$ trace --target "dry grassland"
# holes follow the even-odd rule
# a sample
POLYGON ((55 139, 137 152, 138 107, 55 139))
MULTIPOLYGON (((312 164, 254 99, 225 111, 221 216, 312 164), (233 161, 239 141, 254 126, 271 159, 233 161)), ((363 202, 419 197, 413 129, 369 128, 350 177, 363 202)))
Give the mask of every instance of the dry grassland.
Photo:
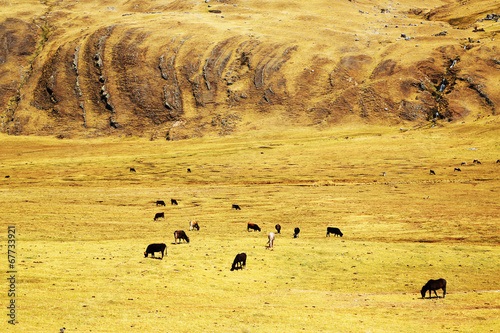
POLYGON ((496 124, 477 124, 405 131, 376 127, 356 128, 347 126, 323 131, 301 128, 277 132, 253 131, 222 138, 211 137, 173 142, 130 139, 57 140, 53 138, 0 136, 0 221, 2 268, 7 271, 7 227, 15 224, 17 236, 17 325, 6 324, 6 283, 3 279, 1 332, 55 332, 66 326, 66 332, 491 332, 500 330, 499 263, 499 185, 500 131, 496 124), (446 298, 421 299, 419 290, 429 278, 447 278, 448 292, 446 298), (147 245, 156 242, 167 243, 167 255, 162 261, 142 256, 147 245), (247 269, 230 272, 231 261, 238 252, 247 252, 247 269), (278 222, 283 228, 272 251, 266 249, 267 235, 278 222), (192 242, 173 245, 173 231, 185 229, 192 242), (341 228, 345 237, 325 237, 327 225, 341 228), (246 232, 246 222, 259 223, 263 232, 246 232), (200 231, 189 231, 188 220, 199 220, 200 231), (154 213, 164 211, 167 219, 153 222, 154 213), (301 227, 300 238, 292 238, 293 227, 301 227), (155 207, 155 200, 166 200, 167 207, 155 207), (178 199, 179 206, 170 206, 170 198, 178 199), (241 205, 241 211, 230 210, 234 203, 241 205), (471 163, 479 158, 481 165, 471 163))

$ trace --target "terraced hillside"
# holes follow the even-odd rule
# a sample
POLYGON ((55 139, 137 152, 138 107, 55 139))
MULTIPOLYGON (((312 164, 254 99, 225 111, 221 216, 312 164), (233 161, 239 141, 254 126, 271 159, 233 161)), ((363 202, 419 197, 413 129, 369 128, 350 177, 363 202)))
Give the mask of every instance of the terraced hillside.
POLYGON ((79 0, 13 1, 1 0, 0 5, 0 87, 1 131, 10 134, 56 135, 60 137, 90 137, 106 135, 137 135, 174 140, 210 134, 226 135, 238 130, 295 124, 325 126, 347 121, 393 125, 405 122, 421 125, 430 120, 468 121, 497 114, 500 103, 500 45, 495 36, 500 30, 499 18, 500 6, 497 1, 408 1, 400 2, 373 0, 331 1, 194 0, 174 1, 148 0, 79 0))

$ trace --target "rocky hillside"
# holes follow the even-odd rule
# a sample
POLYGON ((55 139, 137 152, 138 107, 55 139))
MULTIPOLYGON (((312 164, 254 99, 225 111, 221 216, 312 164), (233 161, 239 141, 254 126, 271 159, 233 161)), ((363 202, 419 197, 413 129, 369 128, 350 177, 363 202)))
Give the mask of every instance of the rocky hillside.
POLYGON ((472 121, 483 116, 495 119, 500 107, 500 35, 500 4, 494 0, 428 0, 399 2, 376 0, 273 0, 42 0, 0 1, 0 85, 1 131, 10 134, 55 135, 62 137, 91 137, 105 135, 137 135, 173 140, 213 133, 225 135, 235 131, 271 125, 304 125, 327 126, 346 121, 397 124, 408 122, 420 125, 434 119, 441 121, 472 121))

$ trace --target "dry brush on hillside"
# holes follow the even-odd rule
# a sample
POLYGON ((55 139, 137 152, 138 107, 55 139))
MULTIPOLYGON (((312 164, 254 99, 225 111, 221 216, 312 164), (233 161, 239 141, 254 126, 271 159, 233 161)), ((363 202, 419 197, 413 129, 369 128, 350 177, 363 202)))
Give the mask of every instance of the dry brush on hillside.
POLYGON ((434 9, 435 2, 413 3, 389 6, 378 1, 340 2, 333 4, 319 0, 306 3, 277 1, 270 3, 258 1, 115 1, 111 3, 91 0, 71 1, 35 1, 30 5, 7 1, 0 2, 0 63, 2 67, 0 78, 1 131, 10 134, 35 134, 60 136, 147 135, 175 140, 212 133, 229 134, 239 127, 251 125, 257 119, 272 119, 283 124, 328 125, 346 120, 391 124, 408 121, 420 124, 432 119, 459 120, 481 116, 496 115, 499 103, 500 62, 498 44, 495 40, 499 8, 493 1, 480 1, 474 6, 443 3, 434 9))

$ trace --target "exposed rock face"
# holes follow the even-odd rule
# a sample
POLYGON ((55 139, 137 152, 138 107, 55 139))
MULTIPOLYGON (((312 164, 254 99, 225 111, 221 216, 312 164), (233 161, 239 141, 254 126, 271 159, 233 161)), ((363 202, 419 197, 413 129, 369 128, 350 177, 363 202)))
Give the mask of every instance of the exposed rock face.
MULTIPOLYGON (((393 42, 383 39, 368 41, 364 48, 353 45, 321 45, 316 53, 309 51, 314 43, 303 45, 295 39, 252 34, 226 29, 223 33, 196 23, 190 25, 169 17, 171 9, 198 10, 190 5, 173 2, 157 11, 141 1, 121 14, 116 12, 118 7, 106 7, 106 15, 114 15, 107 25, 88 17, 68 24, 68 13, 56 4, 50 6, 50 14, 35 17, 51 29, 50 35, 28 20, 8 18, 0 22, 0 106, 2 110, 1 131, 11 134, 43 134, 67 136, 140 135, 178 139, 202 135, 211 132, 223 135, 232 133, 245 119, 277 114, 285 121, 305 124, 334 123, 348 116, 374 122, 423 122, 438 116, 451 120, 460 119, 472 113, 495 114, 500 100, 498 83, 500 64, 497 47, 478 45, 470 39, 459 41, 448 32, 446 36, 426 35, 420 43, 428 43, 425 53, 415 55, 409 60, 402 59, 400 54, 416 50, 415 41, 398 38, 402 34, 397 31, 393 42), (385 52, 370 52, 371 42, 381 46, 385 52), (439 38, 441 44, 436 44, 432 38, 439 38)), ((426 16, 444 15, 437 11, 426 16)))

